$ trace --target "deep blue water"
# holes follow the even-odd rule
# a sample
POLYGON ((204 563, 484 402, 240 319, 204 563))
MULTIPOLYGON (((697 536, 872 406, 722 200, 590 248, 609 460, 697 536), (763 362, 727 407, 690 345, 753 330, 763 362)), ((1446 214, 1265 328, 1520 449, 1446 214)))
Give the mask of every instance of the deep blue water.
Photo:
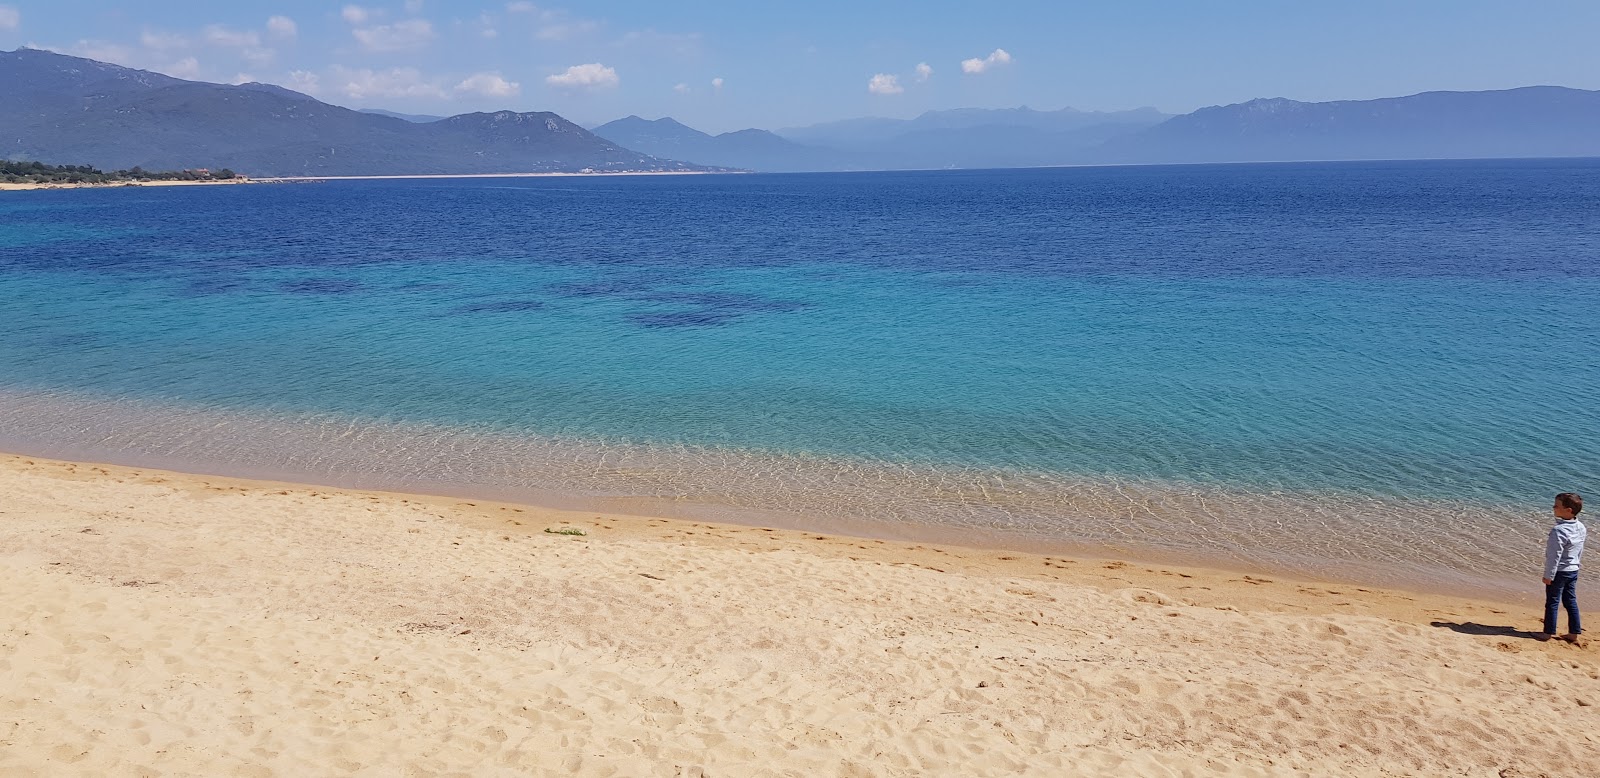
MULTIPOLYGON (((679 444, 771 456, 812 455, 866 462, 1178 483, 1237 490, 1447 500, 1542 509, 1553 491, 1594 489, 1600 465, 1600 160, 1198 166, 863 174, 365 181, 225 187, 2 193, 0 205, 0 390, 142 400, 244 414, 312 412, 369 423, 420 424, 585 441, 679 444)), ((0 408, 0 437, 27 424, 0 408)))

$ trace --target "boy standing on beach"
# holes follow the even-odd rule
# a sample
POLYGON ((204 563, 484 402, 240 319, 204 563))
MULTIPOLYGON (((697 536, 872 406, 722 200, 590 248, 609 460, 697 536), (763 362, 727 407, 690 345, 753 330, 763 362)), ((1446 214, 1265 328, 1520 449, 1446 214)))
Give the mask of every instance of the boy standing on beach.
POLYGON ((1554 498, 1553 513, 1557 520, 1547 537, 1546 560, 1543 580, 1546 586, 1546 597, 1543 633, 1539 636, 1541 640, 1548 640, 1556 636, 1557 622, 1560 607, 1564 606, 1568 615, 1569 628, 1567 639, 1574 642, 1582 631, 1577 599, 1576 584, 1586 537, 1586 526, 1576 519, 1582 508, 1582 497, 1574 493, 1561 493, 1554 498))

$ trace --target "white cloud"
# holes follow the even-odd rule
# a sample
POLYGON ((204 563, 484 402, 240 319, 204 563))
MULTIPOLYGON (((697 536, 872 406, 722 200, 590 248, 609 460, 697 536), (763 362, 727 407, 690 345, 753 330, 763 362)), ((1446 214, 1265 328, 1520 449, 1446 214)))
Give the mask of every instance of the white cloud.
POLYGON ((176 62, 152 68, 156 71, 176 78, 192 80, 197 79, 200 73, 200 66, 196 58, 191 56, 180 59, 176 62))
POLYGON ((536 11, 537 7, 534 3, 523 0, 513 2, 508 2, 505 7, 508 12, 515 13, 532 13, 536 11))
POLYGON ((303 70, 290 71, 288 83, 284 85, 293 90, 308 94, 316 94, 320 89, 320 77, 314 72, 303 70))
POLYGON ((891 95, 903 93, 904 89, 899 83, 898 75, 880 73, 870 77, 868 85, 868 91, 873 94, 882 95, 891 95))
POLYGON ((146 29, 141 34, 140 39, 141 45, 147 48, 157 50, 163 50, 183 48, 189 46, 188 38, 178 34, 146 29))
POLYGON ((680 94, 685 94, 691 91, 690 87, 685 83, 678 83, 673 87, 673 91, 680 94))
POLYGON ((8 5, 0 5, 0 30, 15 30, 20 27, 21 19, 20 11, 16 8, 8 5))
POLYGON ((520 83, 508 81, 497 71, 489 71, 473 74, 455 86, 454 91, 461 93, 472 93, 487 97, 509 97, 517 95, 520 91, 520 83))
POLYGON ((918 82, 925 82, 931 77, 933 70, 929 64, 924 62, 918 64, 915 68, 916 77, 918 82))
POLYGON ((334 90, 340 94, 359 100, 370 98, 427 98, 444 99, 449 95, 437 80, 425 78, 417 68, 401 67, 386 70, 352 69, 334 65, 332 76, 334 90))
POLYGON ((962 72, 969 74, 980 74, 991 68, 1008 64, 1012 61, 1011 55, 1003 49, 997 48, 985 58, 972 58, 961 61, 962 72))
POLYGON ((367 28, 354 28, 352 33, 366 51, 385 52, 412 50, 424 47, 436 36, 431 22, 421 19, 411 19, 394 23, 367 28))
POLYGON ((720 92, 723 87, 725 82, 722 77, 716 77, 711 80, 711 85, 715 91, 720 92))
POLYGON ((563 88, 595 89, 616 87, 620 80, 615 70, 599 63, 590 63, 568 67, 563 73, 548 76, 545 80, 550 85, 563 88))
POLYGON ((286 16, 276 15, 269 18, 266 24, 267 31, 272 37, 284 40, 294 40, 297 36, 298 31, 297 26, 293 19, 286 16))
POLYGON ((363 24, 377 17, 379 12, 356 5, 347 5, 342 8, 341 15, 344 20, 353 25, 363 24))
POLYGON ((257 81, 256 77, 248 73, 241 72, 236 74, 230 82, 232 85, 238 85, 257 81))
POLYGON ((404 7, 407 13, 415 15, 420 13, 424 5, 424 0, 406 0, 404 7))

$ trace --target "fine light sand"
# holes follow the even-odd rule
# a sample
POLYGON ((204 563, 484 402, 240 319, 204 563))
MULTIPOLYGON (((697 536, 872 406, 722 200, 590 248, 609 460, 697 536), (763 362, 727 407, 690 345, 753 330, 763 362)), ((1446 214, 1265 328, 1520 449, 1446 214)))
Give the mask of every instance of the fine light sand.
POLYGON ((806 533, 545 510, 523 506, 264 483, 0 455, 0 775, 614 775, 618 776, 1357 775, 1581 776, 1600 770, 1600 649, 1530 640, 1538 603, 1515 606, 1200 570, 827 537, 806 533))

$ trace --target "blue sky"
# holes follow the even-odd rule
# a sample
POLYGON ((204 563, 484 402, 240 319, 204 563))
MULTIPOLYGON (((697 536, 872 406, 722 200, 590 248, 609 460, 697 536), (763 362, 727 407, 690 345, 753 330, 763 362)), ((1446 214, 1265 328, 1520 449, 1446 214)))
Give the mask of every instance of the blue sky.
POLYGON ((776 128, 865 115, 908 117, 929 109, 1017 106, 1111 110, 1149 105, 1172 113, 1266 96, 1321 100, 1385 97, 1435 89, 1494 89, 1542 83, 1600 89, 1600 0, 1481 2, 1475 0, 1215 1, 1198 0, 889 2, 824 0, 773 2, 620 0, 615 2, 466 2, 439 0, 373 0, 357 4, 295 0, 88 2, 84 0, 0 0, 0 49, 33 46, 209 81, 259 80, 288 86, 340 105, 437 114, 499 109, 552 110, 587 124, 635 113, 650 118, 669 115, 702 129, 776 128))

